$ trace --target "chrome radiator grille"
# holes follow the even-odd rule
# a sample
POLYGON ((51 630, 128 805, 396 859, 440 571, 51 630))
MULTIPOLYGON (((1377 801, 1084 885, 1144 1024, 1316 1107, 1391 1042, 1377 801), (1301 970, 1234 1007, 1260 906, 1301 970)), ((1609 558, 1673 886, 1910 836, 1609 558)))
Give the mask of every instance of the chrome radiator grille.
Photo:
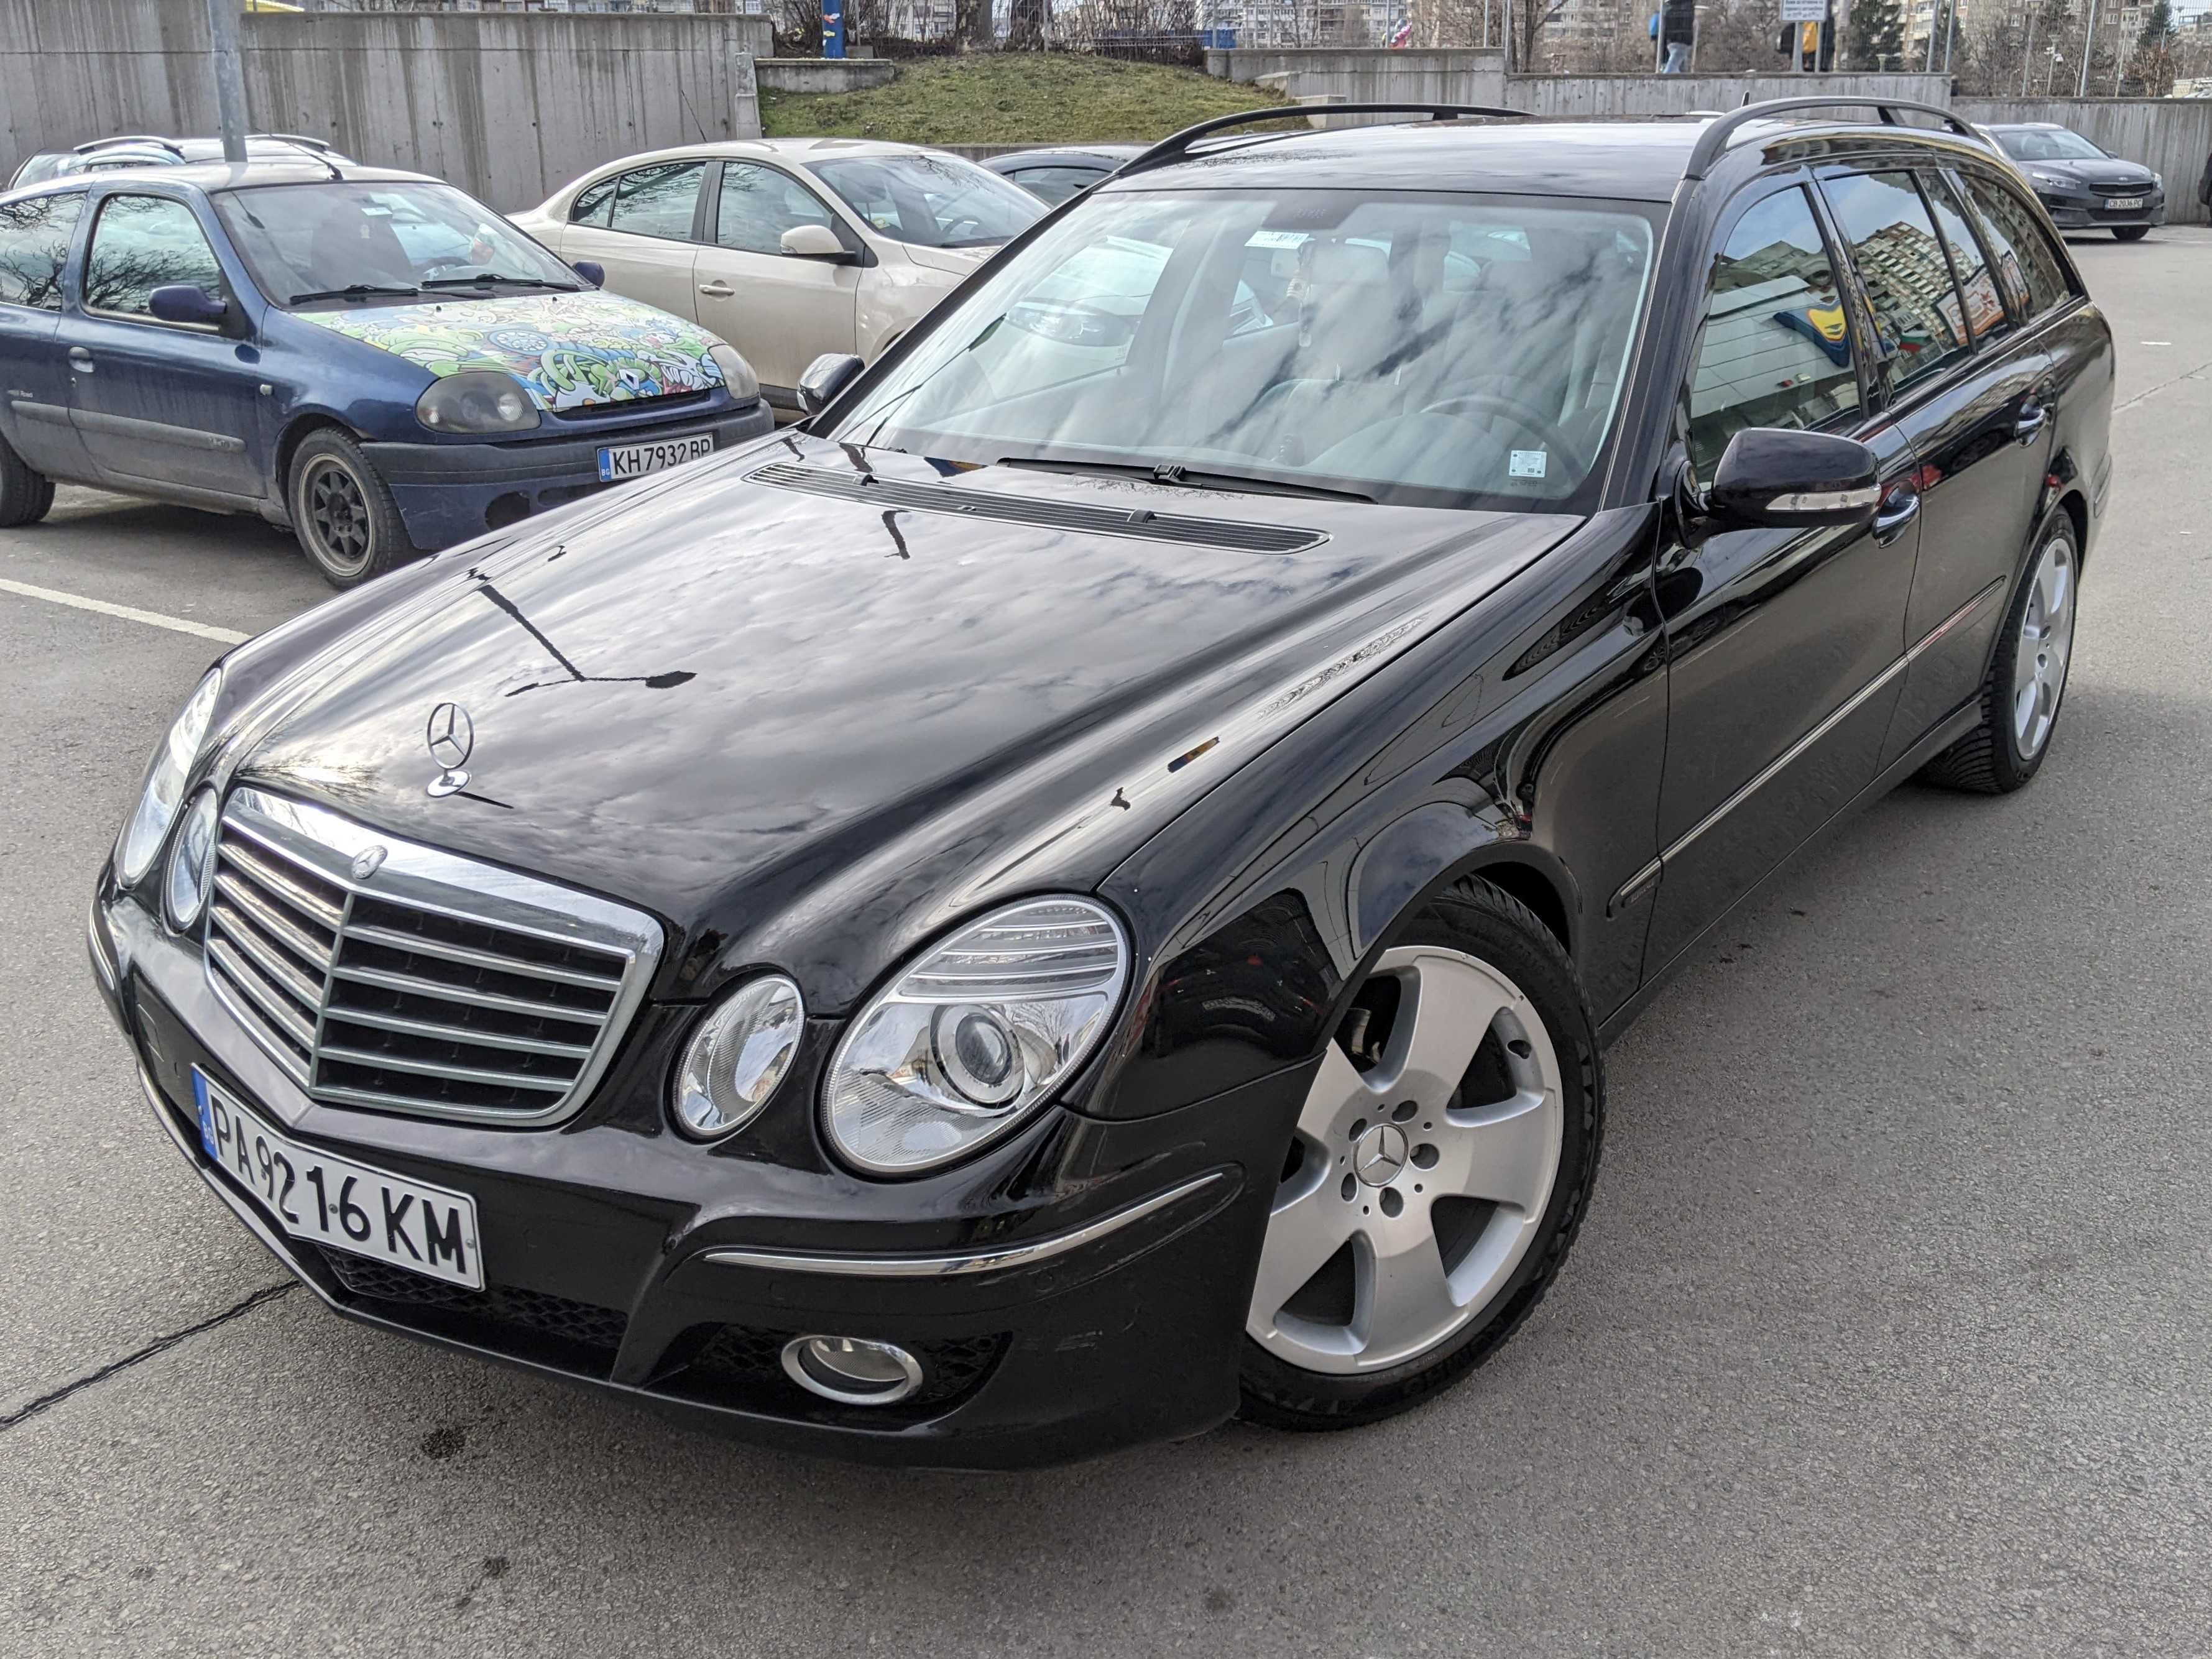
POLYGON ((241 787, 226 803, 205 939, 207 975, 214 988, 260 1045, 313 1099, 330 1104, 505 1124, 544 1124, 580 1107, 643 992, 659 948, 659 927, 641 913, 581 893, 368 830, 328 811, 241 787))

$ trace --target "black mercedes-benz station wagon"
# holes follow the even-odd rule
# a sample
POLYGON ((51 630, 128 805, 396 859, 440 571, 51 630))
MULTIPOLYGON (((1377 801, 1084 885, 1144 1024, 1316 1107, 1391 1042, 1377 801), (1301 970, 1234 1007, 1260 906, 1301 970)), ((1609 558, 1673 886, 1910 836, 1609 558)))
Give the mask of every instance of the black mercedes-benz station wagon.
POLYGON ((878 363, 817 362, 806 425, 427 558, 229 652, 159 746, 92 905, 90 951, 159 1120, 242 1224, 338 1312, 812 1451, 999 1468, 1066 1460, 1246 1417, 1292 1429, 1362 1424, 1437 1394, 1499 1347, 1556 1277, 1590 1199, 1605 1104, 1601 1050, 1721 915, 1826 827, 1909 775, 1987 793, 2021 787, 2047 757, 2065 684, 2079 580, 2106 501, 2110 330, 2021 178, 1966 132, 1789 101, 1705 121, 1549 125, 1447 107, 1330 131, 1194 128, 1042 219, 878 363))

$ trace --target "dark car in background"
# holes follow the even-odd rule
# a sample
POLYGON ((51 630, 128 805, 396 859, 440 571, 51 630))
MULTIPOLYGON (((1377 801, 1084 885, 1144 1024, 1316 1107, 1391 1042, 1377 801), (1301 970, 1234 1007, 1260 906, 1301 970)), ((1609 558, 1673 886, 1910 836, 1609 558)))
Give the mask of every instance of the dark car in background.
POLYGON ((2119 241, 2140 240, 2166 217, 2163 177, 2148 167, 2110 155, 2085 137, 2055 123, 1990 125, 1983 129, 2020 167, 2055 223, 2062 229, 2110 228, 2119 241))
POLYGON ((877 362, 816 365, 809 425, 409 568, 235 648, 210 671, 157 750, 88 916, 93 972, 133 1048, 151 1112, 240 1222, 337 1311, 795 1447, 890 1462, 1002 1466, 1063 1461, 1246 1416, 1290 1429, 1343 1428, 1402 1410, 1462 1379, 1524 1325, 1588 1215, 1605 1115, 1602 1051, 1715 925, 1800 848, 1908 776, 1989 794, 2025 787, 2051 754, 2070 659, 2077 583, 2109 504, 2112 333, 2042 210, 1972 131, 1853 122, 1816 98, 1691 123, 1413 122, 1259 134, 1205 123, 1024 232, 877 362), (1079 319, 1094 296, 1111 327, 1006 326, 1024 306, 1079 319))
POLYGON ((1015 182, 1048 204, 1055 204, 1097 185, 1146 149, 1144 145, 1109 143, 1095 145, 1049 147, 1023 150, 986 158, 981 165, 1015 182))
POLYGON ((773 424, 750 368, 734 349, 690 321, 604 292, 483 204, 441 180, 292 152, 241 167, 202 163, 61 179, 0 197, 0 526, 36 522, 61 480, 224 512, 252 512, 294 531, 312 562, 337 586, 369 580, 407 559, 757 434, 773 424))

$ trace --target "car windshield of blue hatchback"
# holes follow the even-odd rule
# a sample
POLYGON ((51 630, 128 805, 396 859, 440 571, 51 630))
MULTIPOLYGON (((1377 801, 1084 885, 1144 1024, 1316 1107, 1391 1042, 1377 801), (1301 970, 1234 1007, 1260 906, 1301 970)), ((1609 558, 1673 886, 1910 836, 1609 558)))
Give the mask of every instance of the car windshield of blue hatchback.
POLYGON ((252 186, 218 196, 216 211, 264 293, 279 305, 323 307, 413 297, 448 300, 477 291, 529 289, 574 290, 583 286, 571 270, 489 209, 452 186, 434 182, 336 182, 252 186))

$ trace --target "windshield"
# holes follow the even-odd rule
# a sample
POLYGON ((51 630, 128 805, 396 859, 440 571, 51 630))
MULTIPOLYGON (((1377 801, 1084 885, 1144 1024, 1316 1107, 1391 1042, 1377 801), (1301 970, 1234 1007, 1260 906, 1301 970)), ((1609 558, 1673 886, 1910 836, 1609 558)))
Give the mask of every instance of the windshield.
POLYGON ((908 244, 951 247, 993 246, 1013 238, 1043 214, 1044 204, 994 173, 957 156, 918 152, 817 162, 811 169, 879 234, 908 244))
POLYGON ((1504 198, 1291 191, 1093 194, 943 317, 833 435, 957 462, 1182 471, 1165 482, 1263 483, 1429 506, 1557 507, 1591 478, 1612 428, 1650 267, 1653 210, 1504 198))
POLYGON ((2070 161, 2106 159, 2106 154, 2090 141, 2069 129, 2050 130, 2018 130, 2002 131, 1996 135, 2002 148, 2013 158, 2021 161, 2070 161))
POLYGON ((329 307, 416 294, 448 300, 478 291, 581 288, 575 273, 490 210, 453 186, 429 183, 363 183, 330 181, 258 186, 216 195, 217 213, 264 293, 277 304, 329 307))

